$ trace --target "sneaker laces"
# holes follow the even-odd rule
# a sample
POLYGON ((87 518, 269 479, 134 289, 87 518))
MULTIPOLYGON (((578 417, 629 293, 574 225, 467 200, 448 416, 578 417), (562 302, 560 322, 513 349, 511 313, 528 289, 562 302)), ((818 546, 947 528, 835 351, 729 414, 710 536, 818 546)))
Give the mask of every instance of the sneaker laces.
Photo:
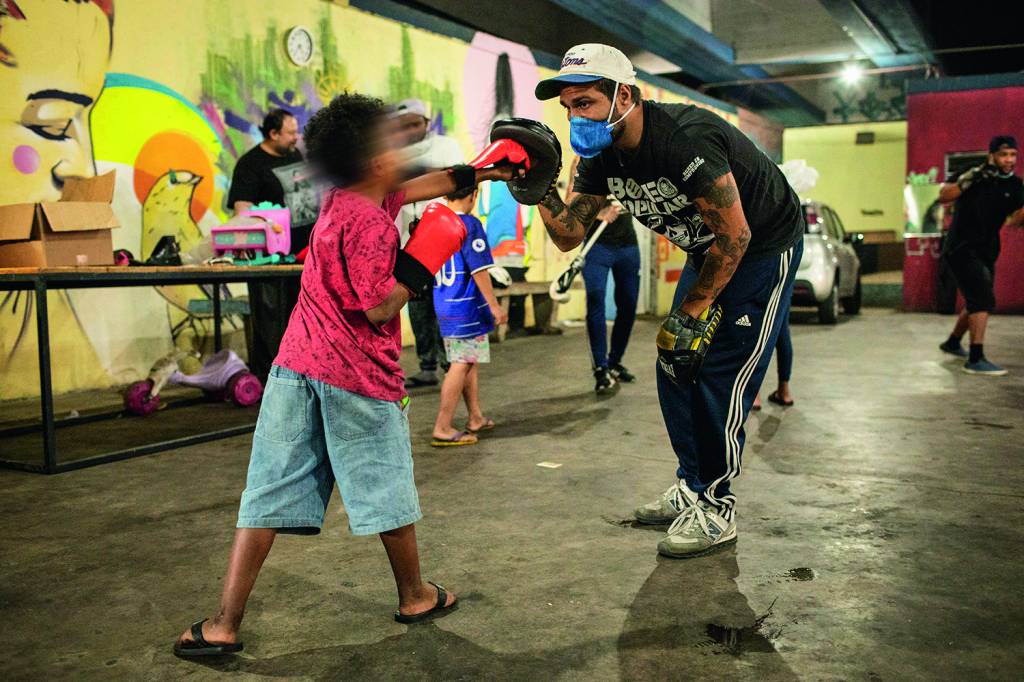
POLYGON ((689 505, 678 482, 665 492, 665 497, 669 502, 678 512, 682 513, 689 505))
POLYGON ((669 488, 664 495, 670 504, 680 513, 684 511, 690 506, 690 502, 684 494, 681 486, 685 485, 680 481, 669 488))
POLYGON ((698 504, 686 507, 673 522, 670 526, 667 533, 669 536, 688 532, 697 523, 705 535, 710 537, 710 531, 705 510, 698 504))

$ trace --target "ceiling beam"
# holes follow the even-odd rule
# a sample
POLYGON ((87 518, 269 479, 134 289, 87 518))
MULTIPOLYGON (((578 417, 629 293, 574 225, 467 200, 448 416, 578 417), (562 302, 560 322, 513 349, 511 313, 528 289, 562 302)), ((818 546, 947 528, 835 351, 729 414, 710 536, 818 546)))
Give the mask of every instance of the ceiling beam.
POLYGON ((917 53, 925 42, 908 10, 899 0, 818 0, 822 5, 860 49, 865 57, 879 67, 907 66, 921 61, 917 53))
MULTIPOLYGON (((756 66, 741 67, 735 64, 735 53, 731 47, 661 0, 551 0, 552 3, 612 32, 623 41, 635 41, 641 35, 644 49, 678 66, 679 70, 701 81, 721 81, 769 77, 768 73, 756 66)), ((770 84, 763 87, 730 92, 728 94, 752 109, 774 109, 803 112, 807 123, 825 121, 825 112, 784 84, 770 84)))

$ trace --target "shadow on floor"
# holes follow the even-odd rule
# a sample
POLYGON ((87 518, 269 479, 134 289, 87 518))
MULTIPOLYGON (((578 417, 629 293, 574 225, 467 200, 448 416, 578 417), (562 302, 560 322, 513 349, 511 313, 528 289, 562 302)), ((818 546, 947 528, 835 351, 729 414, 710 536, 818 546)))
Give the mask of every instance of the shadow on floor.
POLYGON ((676 560, 659 557, 657 566, 642 586, 630 607, 618 644, 621 680, 668 679, 739 679, 798 680, 797 676, 786 664, 774 647, 774 640, 781 636, 783 628, 772 623, 771 607, 763 614, 756 614, 735 583, 739 573, 735 545, 711 555, 689 560, 676 560))

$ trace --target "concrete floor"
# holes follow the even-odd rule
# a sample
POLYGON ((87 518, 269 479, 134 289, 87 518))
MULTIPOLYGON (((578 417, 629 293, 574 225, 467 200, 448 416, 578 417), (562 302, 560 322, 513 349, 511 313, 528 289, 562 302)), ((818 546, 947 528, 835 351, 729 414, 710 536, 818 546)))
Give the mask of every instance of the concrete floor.
POLYGON ((1021 564, 1024 403, 1024 318, 996 317, 990 327, 989 355, 1013 371, 1003 380, 968 377, 936 350, 950 323, 945 317, 870 311, 832 327, 818 326, 809 314, 795 314, 796 406, 786 411, 771 405, 749 421, 745 471, 734 487, 740 498, 738 545, 709 557, 684 562, 657 558, 659 531, 632 527, 630 511, 671 484, 675 465, 657 410, 653 372, 655 322, 639 322, 628 358, 641 380, 605 401, 592 395, 582 330, 514 341, 495 348, 495 362, 482 374, 485 405, 500 426, 474 449, 435 451, 425 446, 437 401, 433 394, 415 396, 412 417, 420 496, 426 515, 418 529, 426 574, 459 592, 463 608, 446 618, 414 628, 392 622, 395 597, 384 553, 377 539, 350 537, 340 504, 333 507, 322 536, 279 538, 257 585, 244 628, 245 654, 223 663, 179 662, 169 651, 178 631, 215 607, 248 457, 248 436, 51 477, 0 472, 0 605, 7 635, 0 640, 0 671, 4 679, 239 679, 524 680, 702 679, 789 680, 1019 679, 1024 658, 1024 601, 1021 564), (557 470, 537 467, 544 460, 562 464, 557 470))

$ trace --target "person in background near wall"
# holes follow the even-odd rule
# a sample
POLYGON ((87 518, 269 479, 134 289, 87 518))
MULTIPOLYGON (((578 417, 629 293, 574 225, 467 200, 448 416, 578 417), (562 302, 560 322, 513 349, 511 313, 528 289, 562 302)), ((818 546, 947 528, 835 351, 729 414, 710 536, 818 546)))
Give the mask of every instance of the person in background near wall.
MULTIPOLYGON (((785 407, 793 406, 794 402, 789 385, 791 378, 794 356, 788 316, 783 320, 775 350, 776 356, 778 384, 776 390, 769 395, 768 400, 773 403, 785 407)), ((758 394, 752 407, 755 411, 762 409, 761 400, 758 394)))
MULTIPOLYGON (((392 112, 405 145, 406 158, 412 169, 413 174, 420 174, 462 163, 463 153, 457 141, 450 137, 428 130, 430 123, 424 102, 418 99, 407 99, 397 103, 392 112)), ((409 317, 415 340, 415 347, 420 369, 419 373, 407 378, 405 384, 406 388, 438 385, 438 363, 444 352, 432 296, 426 296, 409 301, 408 307, 409 317)), ((404 245, 429 202, 416 202, 403 206, 397 222, 401 233, 401 244, 404 245)))
MULTIPOLYGON (((236 163, 228 196, 228 208, 237 213, 265 201, 285 206, 285 193, 275 169, 303 162, 303 158, 297 147, 299 139, 298 123, 295 117, 283 109, 275 109, 266 115, 260 128, 264 138, 262 142, 241 156, 236 163)), ((265 382, 291 313, 298 299, 300 285, 297 279, 272 282, 248 282, 253 330, 249 361, 251 371, 265 382)), ((296 253, 308 244, 310 226, 292 226, 292 252, 296 253)))
POLYGON ((970 169, 960 175, 956 182, 943 184, 938 198, 945 203, 955 202, 953 222, 944 243, 942 257, 947 263, 966 302, 966 308, 960 312, 950 337, 938 347, 943 351, 959 357, 968 356, 962 371, 971 374, 994 376, 1006 375, 1007 370, 985 358, 983 346, 988 317, 995 307, 994 286, 994 267, 1000 251, 1000 231, 1008 216, 1010 224, 1024 225, 1024 183, 1014 172, 1018 151, 1017 142, 1013 136, 1002 135, 991 138, 987 163, 970 169), (966 354, 961 346, 961 338, 970 331, 970 351, 966 354))
POLYGON ((275 109, 266 115, 260 128, 264 138, 262 142, 241 156, 236 163, 228 196, 228 207, 236 213, 249 208, 266 200, 284 206, 284 190, 273 169, 303 161, 303 157, 297 146, 299 139, 298 123, 295 117, 283 109, 275 109))
MULTIPOLYGON (((619 382, 632 383, 636 377, 621 364, 630 336, 635 319, 640 283, 640 254, 632 217, 617 204, 610 204, 599 212, 587 235, 585 242, 589 243, 590 237, 603 220, 608 222, 607 226, 587 254, 582 272, 586 290, 587 312, 587 329, 597 394, 607 392, 619 382), (607 283, 610 272, 613 280, 616 315, 611 334, 611 343, 609 348, 605 312, 607 283)), ((570 175, 574 178, 579 161, 577 156, 570 175)))

